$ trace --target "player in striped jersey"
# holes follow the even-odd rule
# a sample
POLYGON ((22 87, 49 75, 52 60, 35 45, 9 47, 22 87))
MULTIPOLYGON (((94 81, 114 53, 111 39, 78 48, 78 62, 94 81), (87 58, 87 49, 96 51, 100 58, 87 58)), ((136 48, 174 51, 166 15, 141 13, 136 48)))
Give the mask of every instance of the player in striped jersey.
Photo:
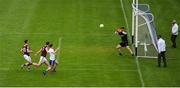
MULTIPOLYGON (((51 68, 50 64, 49 63, 46 58, 47 52, 48 52, 49 42, 45 42, 47 43, 37 52, 36 52, 35 56, 37 56, 41 51, 41 56, 39 62, 37 63, 33 63, 33 65, 37 67, 41 66, 41 64, 45 63, 47 66, 48 68, 44 71, 48 72, 51 68)), ((43 73, 44 73, 44 72, 43 71, 43 73)))
POLYGON ((29 45, 28 44, 28 40, 26 40, 25 39, 24 44, 20 51, 22 52, 24 58, 27 62, 22 65, 21 64, 21 68, 27 67, 29 72, 30 69, 30 65, 32 65, 32 61, 30 56, 30 52, 32 52, 30 49, 29 45))

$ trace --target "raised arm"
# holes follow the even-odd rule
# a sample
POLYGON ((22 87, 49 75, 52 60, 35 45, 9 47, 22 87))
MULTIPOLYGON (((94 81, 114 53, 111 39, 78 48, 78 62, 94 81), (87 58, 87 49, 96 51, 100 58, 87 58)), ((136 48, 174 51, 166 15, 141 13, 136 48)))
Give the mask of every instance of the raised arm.
POLYGON ((38 49, 40 50, 36 52, 35 55, 36 56, 41 52, 42 48, 40 49, 38 49))
POLYGON ((23 48, 21 48, 20 51, 23 55, 23 48))
POLYGON ((50 51, 48 49, 48 47, 45 48, 46 52, 50 51))
POLYGON ((57 53, 55 52, 59 51, 59 48, 57 48, 54 52, 57 53))
POLYGON ((33 52, 28 45, 27 49, 29 53, 32 53, 33 52))

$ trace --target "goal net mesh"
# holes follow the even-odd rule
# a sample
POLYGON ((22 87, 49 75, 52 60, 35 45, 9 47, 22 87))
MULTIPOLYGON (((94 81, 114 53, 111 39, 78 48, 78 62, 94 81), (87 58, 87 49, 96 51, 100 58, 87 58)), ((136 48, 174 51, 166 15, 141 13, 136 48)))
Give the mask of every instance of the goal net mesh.
POLYGON ((144 57, 143 56, 147 57, 145 56, 150 57, 157 57, 157 37, 156 30, 154 24, 154 19, 152 13, 151 13, 148 5, 144 4, 140 5, 138 5, 138 25, 135 26, 138 26, 138 34, 134 34, 137 35, 138 39, 137 37, 138 40, 134 42, 137 42, 138 46, 137 51, 137 56, 142 57, 140 56, 144 57))

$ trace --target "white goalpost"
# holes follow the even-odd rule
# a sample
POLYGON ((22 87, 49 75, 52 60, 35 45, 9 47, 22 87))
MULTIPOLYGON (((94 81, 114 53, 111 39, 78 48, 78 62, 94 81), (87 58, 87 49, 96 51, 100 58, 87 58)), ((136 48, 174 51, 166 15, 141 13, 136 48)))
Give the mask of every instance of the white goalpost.
POLYGON ((137 57, 150 58, 157 58, 157 50, 158 52, 157 43, 157 36, 155 27, 154 22, 154 17, 150 10, 150 9, 148 4, 140 4, 139 5, 138 0, 133 0, 132 7, 132 42, 135 47, 135 54, 137 57))

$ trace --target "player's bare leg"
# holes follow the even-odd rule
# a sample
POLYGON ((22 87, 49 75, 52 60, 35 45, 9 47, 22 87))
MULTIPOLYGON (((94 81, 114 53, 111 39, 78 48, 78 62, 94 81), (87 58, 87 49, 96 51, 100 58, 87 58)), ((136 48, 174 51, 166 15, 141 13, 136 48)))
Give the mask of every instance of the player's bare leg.
POLYGON ((134 54, 129 46, 126 47, 131 54, 133 57, 134 55, 134 54))
POLYGON ((33 62, 29 62, 27 65, 27 70, 30 71, 32 63, 33 62))
POLYGON ((30 71, 30 67, 32 64, 31 60, 30 62, 29 60, 28 62, 22 65, 21 64, 21 69, 26 68, 27 68, 28 71, 30 71))
POLYGON ((45 63, 48 67, 44 72, 43 70, 43 74, 46 75, 48 72, 49 71, 51 70, 51 67, 48 61, 45 61, 45 63))
POLYGON ((24 69, 22 68, 27 67, 28 63, 25 63, 21 65, 21 69, 24 69))
POLYGON ((51 69, 52 69, 52 72, 56 72, 56 68, 59 63, 58 60, 55 60, 55 63, 51 69))
POLYGON ((118 44, 116 47, 117 50, 118 48, 119 54, 120 55, 122 55, 121 50, 121 45, 118 44))
POLYGON ((42 62, 40 61, 37 63, 32 63, 33 65, 37 67, 41 66, 42 62))
POLYGON ((54 71, 55 65, 56 64, 50 65, 51 68, 50 71, 54 71))
POLYGON ((56 68, 57 64, 56 62, 52 67, 51 70, 52 68, 52 72, 56 72, 56 68))

